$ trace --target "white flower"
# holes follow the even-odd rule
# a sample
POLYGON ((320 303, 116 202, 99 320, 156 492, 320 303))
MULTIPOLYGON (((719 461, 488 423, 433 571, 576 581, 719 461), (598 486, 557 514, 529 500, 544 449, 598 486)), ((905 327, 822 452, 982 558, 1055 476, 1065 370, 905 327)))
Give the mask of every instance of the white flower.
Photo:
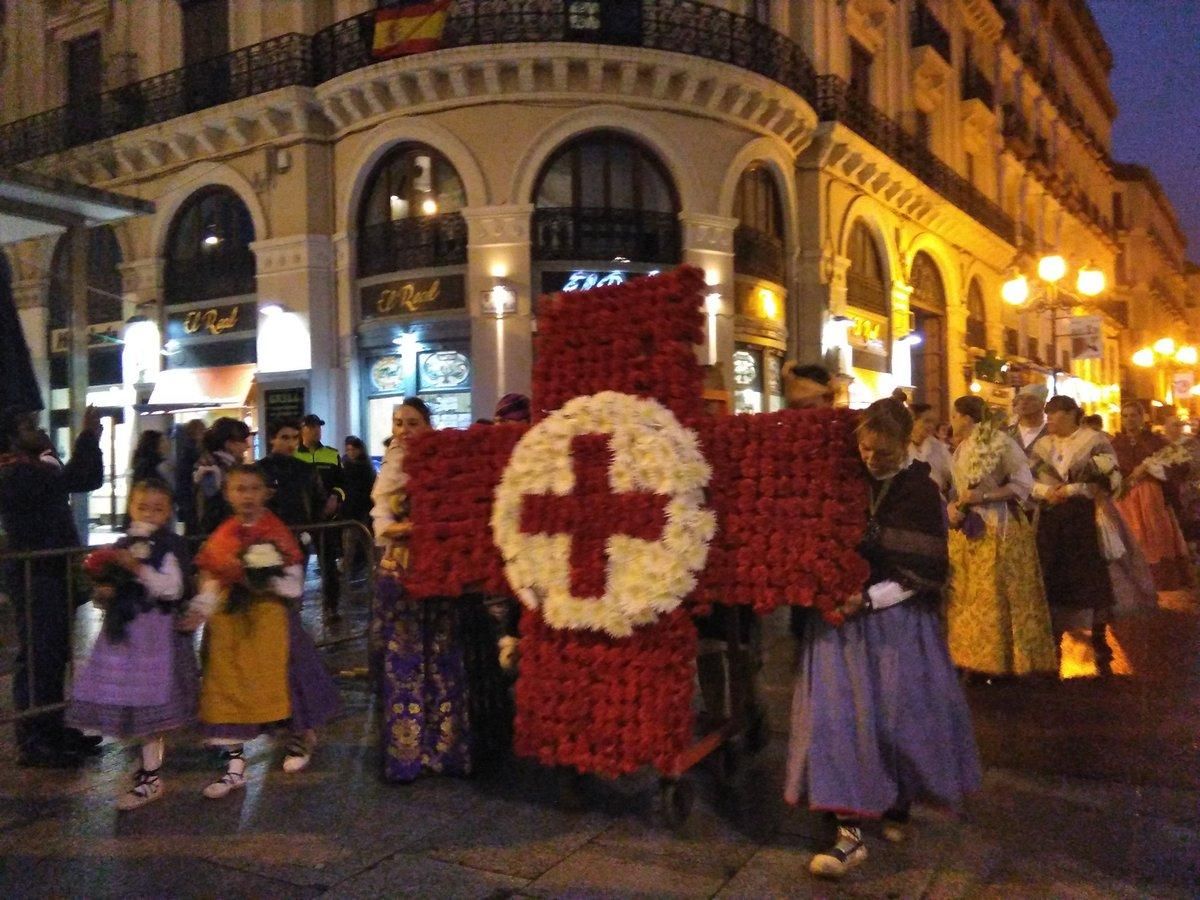
POLYGON ((270 543, 258 543, 248 546, 242 556, 243 565, 247 568, 256 569, 261 569, 281 567, 285 561, 276 546, 270 543))
POLYGON ((144 541, 138 541, 130 544, 127 549, 134 558, 143 561, 148 559, 151 554, 151 547, 149 543, 144 541))
POLYGON ((1094 462, 1097 469, 1101 474, 1106 475, 1113 471, 1116 465, 1116 461, 1115 457, 1105 454, 1101 454, 1094 457, 1094 462))

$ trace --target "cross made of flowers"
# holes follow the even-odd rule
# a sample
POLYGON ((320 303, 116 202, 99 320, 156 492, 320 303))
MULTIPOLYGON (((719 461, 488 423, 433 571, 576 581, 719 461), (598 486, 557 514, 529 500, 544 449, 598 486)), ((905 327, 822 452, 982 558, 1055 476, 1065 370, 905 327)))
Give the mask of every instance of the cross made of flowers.
POLYGON ((762 614, 785 604, 809 606, 836 620, 835 605, 865 581, 865 564, 854 550, 867 522, 865 492, 853 439, 854 415, 844 410, 783 411, 771 414, 706 417, 702 399, 703 373, 694 348, 703 341, 703 273, 683 266, 673 272, 589 291, 553 295, 542 302, 533 385, 534 426, 500 425, 432 433, 413 440, 405 459, 413 525, 406 589, 414 597, 454 596, 474 591, 515 594, 524 603, 517 688, 516 750, 546 763, 615 776, 649 764, 670 772, 691 740, 696 637, 692 618, 718 603, 751 605, 762 614))

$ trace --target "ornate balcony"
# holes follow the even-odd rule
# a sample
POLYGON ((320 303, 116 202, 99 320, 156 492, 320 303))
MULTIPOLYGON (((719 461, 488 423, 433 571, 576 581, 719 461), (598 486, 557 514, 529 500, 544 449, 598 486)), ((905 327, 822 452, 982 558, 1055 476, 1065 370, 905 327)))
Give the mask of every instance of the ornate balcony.
POLYGON ((681 258, 681 230, 677 214, 626 209, 576 207, 572 208, 542 208, 534 211, 532 226, 533 257, 539 260, 612 260, 620 257, 632 262, 675 263, 681 258))
POLYGON ((783 242, 777 237, 746 226, 739 226, 734 233, 734 267, 737 274, 749 275, 782 284, 785 272, 783 242))
POLYGON ((368 226, 359 231, 359 277, 365 277, 404 270, 465 264, 467 257, 467 229, 464 217, 459 213, 449 213, 441 215, 405 218, 368 226))

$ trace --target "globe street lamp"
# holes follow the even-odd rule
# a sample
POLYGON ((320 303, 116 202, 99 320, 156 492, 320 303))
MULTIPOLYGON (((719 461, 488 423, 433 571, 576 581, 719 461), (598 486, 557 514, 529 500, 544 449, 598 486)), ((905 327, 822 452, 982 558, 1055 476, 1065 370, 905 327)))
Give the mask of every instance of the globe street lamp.
MULTIPOLYGON (((1131 361, 1140 368, 1159 368, 1169 373, 1179 370, 1189 370, 1195 367, 1200 359, 1200 352, 1196 347, 1189 345, 1177 346, 1175 340, 1169 337, 1164 337, 1157 340, 1151 345, 1140 348, 1132 354, 1131 361)), ((1166 402, 1174 404, 1176 399, 1174 395, 1174 385, 1169 382, 1164 395, 1166 402)))
POLYGON ((1057 377, 1059 373, 1058 342, 1058 322, 1060 314, 1065 312, 1065 318, 1070 318, 1075 307, 1086 303, 1080 298, 1094 298, 1103 292, 1106 286, 1106 279, 1102 270, 1090 264, 1082 265, 1076 272, 1074 292, 1062 287, 1061 283, 1068 274, 1068 263, 1062 255, 1050 254, 1040 258, 1036 265, 1037 279, 1032 285, 1028 276, 1015 270, 1001 287, 1001 297, 1009 305, 1051 314, 1051 360, 1053 392, 1057 394, 1057 377))

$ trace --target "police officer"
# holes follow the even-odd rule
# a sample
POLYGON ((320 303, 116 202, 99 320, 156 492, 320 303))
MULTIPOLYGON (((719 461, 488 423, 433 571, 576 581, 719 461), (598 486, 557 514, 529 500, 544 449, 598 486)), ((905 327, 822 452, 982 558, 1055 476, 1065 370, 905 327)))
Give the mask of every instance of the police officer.
MULTIPOLYGON (((295 454, 297 458, 315 468, 322 484, 324 500, 320 518, 327 521, 339 519, 340 509, 346 498, 344 474, 338 449, 322 444, 322 429, 325 423, 318 415, 311 413, 302 418, 300 433, 301 442, 295 454)), ((336 563, 340 539, 337 532, 326 529, 315 534, 318 559, 321 571, 324 609, 328 622, 339 621, 340 581, 336 563)))

